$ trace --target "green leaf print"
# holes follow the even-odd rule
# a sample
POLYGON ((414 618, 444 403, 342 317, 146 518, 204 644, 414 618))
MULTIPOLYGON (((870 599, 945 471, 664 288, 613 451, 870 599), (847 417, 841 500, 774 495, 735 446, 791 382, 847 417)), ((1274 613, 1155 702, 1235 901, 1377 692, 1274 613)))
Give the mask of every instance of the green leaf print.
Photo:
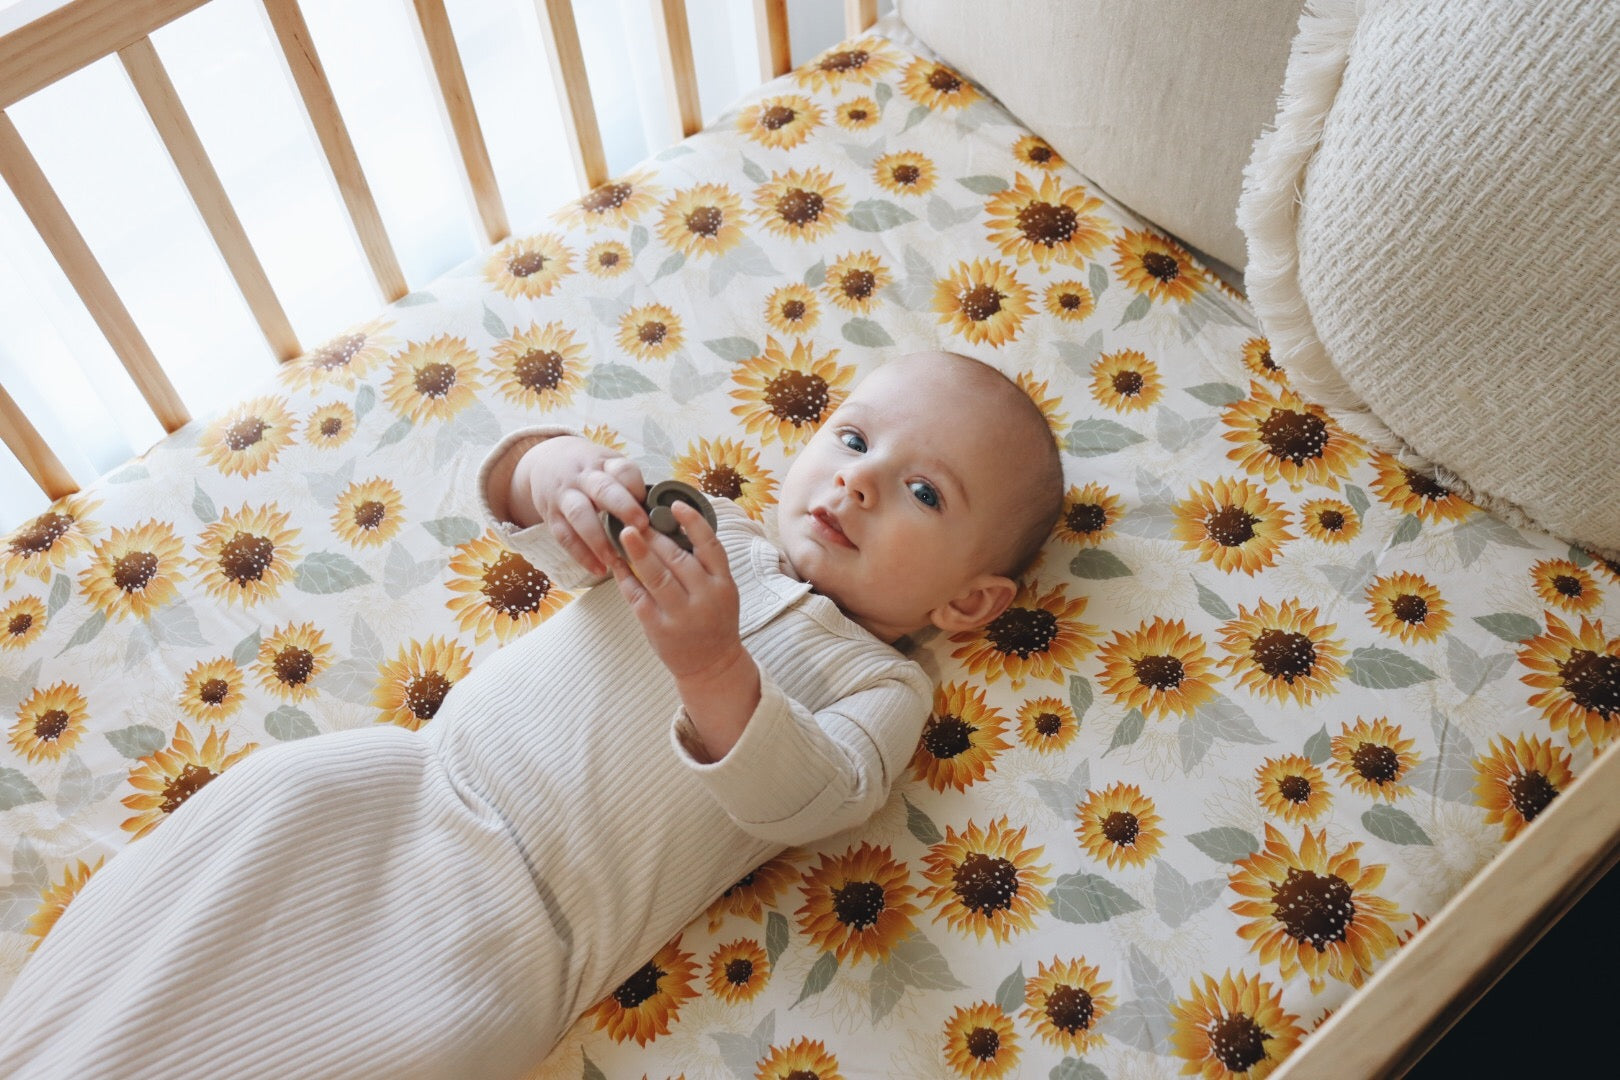
POLYGON ((59 573, 54 577, 47 604, 47 618, 53 617, 71 599, 72 585, 70 575, 59 573))
POLYGON ((807 976, 798 997, 790 1008, 795 1007, 808 998, 824 991, 830 983, 838 968, 838 959, 834 952, 826 952, 815 962, 807 976))
POLYGON ((284 742, 310 737, 319 733, 311 717, 306 713, 291 705, 282 705, 266 715, 264 723, 266 732, 272 737, 284 742))
POLYGON ((1142 905, 1113 883, 1102 877, 1082 871, 1060 877, 1047 894, 1052 912, 1060 920, 1080 924, 1104 922, 1122 914, 1141 909, 1142 905))
POLYGON ((407 418, 399 418, 390 427, 386 429, 374 448, 374 452, 399 442, 407 436, 414 426, 411 420, 407 418))
POLYGON ((44 796, 34 784, 20 771, 12 768, 0 768, 0 811, 8 810, 21 805, 44 800, 44 796))
POLYGON ((679 271, 688 258, 684 252, 674 252, 661 263, 653 278, 655 281, 679 271))
POLYGON ((763 168, 744 155, 742 159, 742 170, 749 180, 757 184, 762 184, 768 181, 769 177, 763 168))
POLYGON ((1403 517, 1392 536, 1390 543, 1393 546, 1409 542, 1414 539, 1420 534, 1422 527, 1420 519, 1416 515, 1408 514, 1403 517))
POLYGON ((914 931, 898 943, 885 961, 905 984, 922 989, 952 990, 966 988, 951 971, 945 958, 936 945, 920 931, 914 931))
POLYGON ((880 324, 872 320, 858 317, 849 320, 842 326, 842 333, 845 339, 858 346, 873 348, 881 348, 895 345, 894 340, 880 324))
POLYGON ((1331 741, 1325 725, 1307 739, 1304 745, 1304 756, 1313 763, 1319 765, 1327 761, 1331 754, 1331 741))
POLYGON ((873 966, 869 986, 869 1002, 873 1024, 881 1022, 893 1009, 904 995, 907 986, 892 966, 886 963, 880 962, 873 966))
POLYGON ((997 1006, 1010 1015, 1023 1006, 1026 999, 1026 980, 1021 963, 999 986, 995 998, 997 1006))
POLYGON ((194 495, 192 503, 193 510, 198 519, 205 524, 213 523, 218 516, 216 508, 212 500, 203 490, 198 482, 194 480, 194 495))
POLYGON ((1089 682, 1084 676, 1077 674, 1071 674, 1068 679, 1069 699, 1077 720, 1083 719, 1085 713, 1093 702, 1093 691, 1089 682))
POLYGON ((1360 686, 1379 689, 1398 689, 1437 679, 1435 673, 1411 657, 1393 650, 1376 647, 1363 647, 1355 650, 1345 665, 1351 681, 1360 686))
POLYGON ((373 580, 363 569, 346 556, 339 552, 314 552, 300 562, 294 577, 294 586, 301 591, 316 594, 327 594, 340 592, 362 585, 368 584, 373 580))
POLYGON ((1404 845, 1432 845, 1433 841, 1410 815, 1404 811, 1389 805, 1376 805, 1361 816, 1362 825, 1373 835, 1388 842, 1404 845))
POLYGON ((457 547, 469 543, 480 535, 481 529, 478 523, 470 518, 459 516, 452 516, 423 522, 422 526, 433 538, 446 547, 457 547))
POLYGON ((1126 308, 1116 328, 1117 329, 1131 322, 1140 320, 1146 316, 1151 306, 1150 298, 1145 293, 1136 297, 1126 308))
POLYGON ((257 657, 261 641, 260 631, 256 629, 236 645, 232 652, 232 660, 239 667, 245 667, 257 657))
POLYGON ((766 945, 768 961, 774 967, 778 959, 789 943, 790 929, 787 918, 779 912, 773 911, 768 914, 766 930, 766 945))
POLYGON ((971 191, 983 196, 990 196, 1006 189, 1010 186, 1007 181, 999 177, 991 175, 975 175, 956 179, 957 183, 971 191))
POLYGON ((1115 730, 1108 749, 1104 751, 1104 757, 1118 747, 1134 743, 1140 736, 1145 726, 1145 717, 1140 709, 1133 708, 1123 718, 1115 730))
POLYGON ((1195 578, 1193 578, 1198 597, 1200 608, 1217 619, 1228 620, 1235 618, 1236 614, 1223 599, 1195 578))
POLYGON ((720 358, 731 363, 739 363, 761 355, 763 350, 750 338, 738 336, 706 340, 701 343, 720 358))
POLYGON ((1082 551, 1072 559, 1069 567, 1071 574, 1081 579, 1096 580, 1133 576, 1134 572, 1116 555, 1104 548, 1090 548, 1082 551))
POLYGON ((1238 827, 1223 826, 1192 834, 1186 837, 1192 844, 1209 857, 1220 863, 1233 863, 1247 858, 1262 847, 1260 841, 1247 831, 1238 827))
POLYGON ((858 230, 868 232, 880 232, 916 220, 916 216, 898 204, 891 201, 880 199, 868 199, 857 202, 848 214, 848 225, 858 230))
POLYGON ((585 389, 586 395, 603 400, 613 400, 625 398, 641 393, 656 392, 659 388, 653 381, 634 368, 625 364, 598 364, 588 372, 585 389))
POLYGON ((93 639, 101 632, 107 621, 106 615, 99 611, 95 611, 75 631, 68 641, 58 653, 60 655, 73 648, 86 643, 93 639))
POLYGON ((417 291, 408 293, 395 301, 393 306, 400 307, 418 306, 430 304, 437 302, 436 296, 429 292, 417 291))
POLYGON ((1088 281, 1095 300, 1099 300, 1110 284, 1110 277, 1106 268, 1100 263, 1092 263, 1089 272, 1088 281))
POLYGON ((1050 1071, 1048 1080, 1108 1080, 1105 1073, 1098 1067, 1082 1059, 1070 1057, 1066 1057, 1050 1071))
POLYGON ((1114 421, 1098 418, 1078 421, 1071 428, 1064 440, 1064 448, 1078 457, 1095 457, 1110 454, 1145 440, 1144 436, 1114 421))
POLYGON ((1540 634, 1542 629, 1541 624, 1534 618, 1516 613, 1504 612, 1483 616, 1476 616, 1473 620, 1494 635, 1506 641, 1517 644, 1540 634))
POLYGON ((167 738, 163 731, 151 725, 138 724, 105 733, 106 738, 115 750, 125 757, 137 760, 154 754, 166 744, 167 738))
POLYGON ((821 286, 826 281, 826 260, 822 257, 805 272, 803 280, 806 285, 813 288, 821 286))
POLYGON ((925 105, 917 105, 908 113, 906 121, 901 130, 902 135, 913 127, 927 118, 931 110, 925 105))
POLYGON ((907 810, 907 828, 918 841, 926 845, 938 844, 943 838, 936 825, 928 815, 902 796, 902 800, 907 810))
POLYGON ((1212 382, 1185 388, 1185 392, 1205 403, 1218 408, 1223 408, 1242 400, 1247 396, 1243 390, 1231 384, 1220 382, 1212 382))
POLYGON ((1355 485, 1346 484, 1343 489, 1346 500, 1360 517, 1364 519, 1370 506, 1369 498, 1361 488, 1355 485))

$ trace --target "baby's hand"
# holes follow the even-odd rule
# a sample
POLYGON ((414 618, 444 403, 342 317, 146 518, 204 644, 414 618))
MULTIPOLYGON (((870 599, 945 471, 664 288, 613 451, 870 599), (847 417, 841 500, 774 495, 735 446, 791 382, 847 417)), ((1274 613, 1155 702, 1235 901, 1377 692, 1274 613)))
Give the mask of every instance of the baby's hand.
POLYGON ((626 527, 619 536, 630 564, 615 563, 613 575, 655 652, 678 681, 706 674, 736 660, 742 648, 739 632, 739 598, 724 549, 700 512, 682 501, 671 508, 694 548, 689 554, 667 537, 652 530, 647 524, 626 527))
POLYGON ((648 526, 648 519, 643 503, 646 487, 638 466, 623 455, 584 438, 561 436, 540 443, 526 451, 512 479, 514 507, 521 505, 525 495, 562 547, 592 574, 604 574, 623 563, 608 540, 598 512, 607 511, 628 525, 648 526))

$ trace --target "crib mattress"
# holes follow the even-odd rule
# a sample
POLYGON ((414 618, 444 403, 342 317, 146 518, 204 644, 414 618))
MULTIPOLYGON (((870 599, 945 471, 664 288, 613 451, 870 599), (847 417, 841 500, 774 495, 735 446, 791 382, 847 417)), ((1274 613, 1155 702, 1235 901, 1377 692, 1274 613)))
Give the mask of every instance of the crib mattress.
POLYGON ((572 599, 475 521, 474 473, 499 434, 534 421, 569 423, 635 457, 650 480, 673 476, 729 498, 766 523, 791 455, 862 373, 905 351, 946 348, 979 357, 1018 379, 1040 405, 1065 453, 1065 513, 1011 609, 982 631, 927 640, 920 654, 939 685, 926 732, 890 803, 866 826, 781 855, 740 881, 576 1024, 536 1077, 1129 1077, 1267 1074, 1589 764, 1619 727, 1620 567, 1497 519, 1352 436, 1293 391, 1245 303, 1170 238, 1110 199, 993 101, 890 22, 759 89, 712 126, 307 354, 225 413, 197 421, 0 541, 0 700, 9 727, 0 765, 0 992, 90 875, 224 770, 265 744, 383 723, 419 728, 474 665, 572 599))

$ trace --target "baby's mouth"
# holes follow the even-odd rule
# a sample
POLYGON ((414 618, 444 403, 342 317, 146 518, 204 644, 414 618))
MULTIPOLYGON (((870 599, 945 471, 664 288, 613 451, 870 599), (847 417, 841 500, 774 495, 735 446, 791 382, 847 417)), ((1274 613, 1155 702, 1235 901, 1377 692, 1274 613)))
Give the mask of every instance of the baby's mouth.
POLYGON ((836 517, 824 509, 819 508, 811 511, 809 515, 818 534, 835 544, 856 550, 856 545, 850 540, 841 527, 836 517))

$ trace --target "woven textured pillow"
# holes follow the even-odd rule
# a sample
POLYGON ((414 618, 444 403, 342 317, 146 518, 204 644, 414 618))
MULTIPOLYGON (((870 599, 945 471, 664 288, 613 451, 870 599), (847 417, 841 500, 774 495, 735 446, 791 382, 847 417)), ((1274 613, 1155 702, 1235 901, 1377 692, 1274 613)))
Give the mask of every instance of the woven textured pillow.
POLYGON ((1273 356, 1303 393, 1341 412, 1347 426, 1415 465, 1433 465, 1442 484, 1503 515, 1613 556, 1620 551, 1620 380, 1620 291, 1613 282, 1620 246, 1620 5, 1571 0, 1511 4, 1493 0, 1315 0, 1307 5, 1291 55, 1275 127, 1255 144, 1237 214, 1249 244, 1246 280, 1253 308, 1268 333, 1273 356))

